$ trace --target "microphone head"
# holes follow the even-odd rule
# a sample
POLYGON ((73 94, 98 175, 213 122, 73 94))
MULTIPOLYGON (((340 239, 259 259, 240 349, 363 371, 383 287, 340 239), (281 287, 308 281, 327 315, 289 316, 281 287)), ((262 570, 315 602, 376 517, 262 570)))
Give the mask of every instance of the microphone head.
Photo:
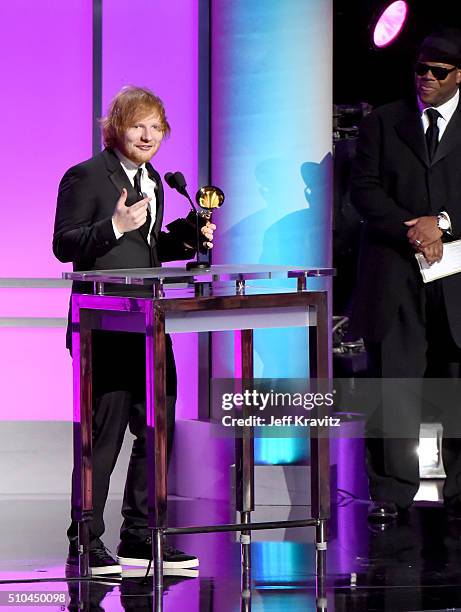
POLYGON ((183 191, 186 188, 187 184, 184 175, 180 172, 175 172, 174 175, 174 179, 176 184, 179 191, 183 191))
POLYGON ((167 172, 164 176, 166 182, 170 188, 176 189, 177 185, 175 180, 174 175, 172 172, 167 172))
POLYGON ((187 184, 184 176, 181 172, 177 172, 173 173, 169 172, 164 175, 165 180, 169 186, 177 191, 188 199, 192 207, 195 211, 195 206, 191 201, 186 188, 187 184))

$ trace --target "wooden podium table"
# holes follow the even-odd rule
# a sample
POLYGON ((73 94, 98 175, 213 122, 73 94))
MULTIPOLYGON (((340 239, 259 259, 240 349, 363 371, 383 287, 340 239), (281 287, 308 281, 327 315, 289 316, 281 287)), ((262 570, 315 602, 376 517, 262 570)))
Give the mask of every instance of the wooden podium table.
POLYGON ((165 388, 165 333, 234 330, 237 349, 235 378, 249 380, 253 379, 253 328, 310 327, 309 342, 310 371, 305 375, 322 379, 331 379, 330 321, 328 291, 308 290, 308 278, 333 276, 333 269, 295 269, 285 266, 241 265, 216 265, 205 271, 189 271, 179 268, 112 270, 64 273, 63 278, 77 281, 72 298, 72 323, 74 410, 74 465, 79 491, 75 491, 74 512, 79 524, 80 576, 88 576, 89 521, 92 515, 92 330, 143 332, 146 344, 146 402, 148 473, 148 522, 152 531, 154 584, 157 589, 163 588, 162 566, 163 534, 241 531, 243 569, 248 570, 251 564, 250 553, 251 530, 261 529, 316 526, 317 573, 324 576, 327 539, 326 528, 329 515, 329 442, 326 434, 311 433, 311 483, 312 517, 303 520, 251 523, 251 513, 254 508, 254 476, 253 431, 249 427, 236 442, 236 508, 240 513, 241 523, 192 527, 167 527, 167 462, 165 388), (251 283, 262 279, 266 282, 263 287, 251 283))

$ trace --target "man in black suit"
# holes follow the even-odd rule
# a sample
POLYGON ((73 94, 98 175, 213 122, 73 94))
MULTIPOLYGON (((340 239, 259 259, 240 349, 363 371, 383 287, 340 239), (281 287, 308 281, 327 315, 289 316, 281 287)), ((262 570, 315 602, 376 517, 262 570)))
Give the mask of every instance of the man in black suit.
MULTIPOLYGON (((73 262, 74 270, 90 270, 158 267, 163 262, 194 257, 195 225, 185 222, 177 224, 172 232, 161 231, 163 215, 163 189, 160 176, 148 161, 154 156, 170 129, 161 100, 148 90, 130 86, 122 89, 111 102, 107 117, 102 121, 105 148, 100 154, 69 169, 61 180, 58 196, 53 243, 54 254, 62 262, 73 262)), ((100 331, 93 334, 94 367, 93 446, 93 518, 90 524, 90 568, 93 575, 121 572, 121 565, 147 566, 151 557, 151 542, 147 522, 145 379, 145 344, 143 335, 100 331), (135 436, 127 477, 122 510, 123 522, 117 562, 100 540, 104 530, 103 514, 109 487, 109 481, 119 453, 127 426, 135 436)), ((167 336, 166 346, 167 364, 166 374, 168 433, 168 458, 172 447, 176 393, 176 374, 171 341, 167 336)), ((195 567, 199 564, 197 558, 165 545, 164 567, 169 569, 195 567)), ((66 568, 70 574, 78 570, 77 539, 77 523, 73 520, 68 532, 70 544, 66 568)), ((207 223, 201 230, 205 246, 212 247, 214 224, 207 223)), ((85 291, 84 286, 76 284, 72 291, 85 291)), ((67 335, 68 346, 71 350, 70 326, 67 335)))
MULTIPOLYGON (((386 379, 422 379, 423 375, 459 377, 461 357, 461 273, 423 284, 414 253, 421 253, 430 264, 442 258, 444 241, 461 238, 461 110, 459 102, 459 85, 461 81, 461 31, 446 28, 432 34, 423 41, 415 68, 416 99, 395 102, 378 108, 362 121, 352 179, 352 200, 365 221, 355 308, 351 326, 364 337, 368 355, 370 377, 386 379)), ((421 406, 402 390, 393 393, 391 381, 383 384, 382 400, 367 422, 366 459, 371 498, 374 502, 369 513, 369 520, 383 523, 393 521, 399 511, 409 507, 419 487, 418 444, 421 406)), ((446 413, 444 425, 443 459, 447 476, 444 487, 444 501, 450 513, 461 518, 461 460, 458 420, 453 413, 446 413)))

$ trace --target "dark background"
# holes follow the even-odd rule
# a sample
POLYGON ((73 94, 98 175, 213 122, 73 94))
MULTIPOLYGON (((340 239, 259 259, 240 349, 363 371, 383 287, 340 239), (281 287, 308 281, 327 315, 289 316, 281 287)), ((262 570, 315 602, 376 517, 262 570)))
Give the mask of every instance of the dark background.
POLYGON ((364 101, 376 106, 399 98, 411 92, 413 77, 412 67, 419 43, 428 34, 439 26, 461 27, 461 0, 435 0, 431 2, 424 0, 410 0, 406 23, 398 39, 387 48, 375 51, 372 47, 372 29, 369 24, 390 2, 370 0, 334 0, 334 36, 333 99, 336 104, 352 104, 364 101))

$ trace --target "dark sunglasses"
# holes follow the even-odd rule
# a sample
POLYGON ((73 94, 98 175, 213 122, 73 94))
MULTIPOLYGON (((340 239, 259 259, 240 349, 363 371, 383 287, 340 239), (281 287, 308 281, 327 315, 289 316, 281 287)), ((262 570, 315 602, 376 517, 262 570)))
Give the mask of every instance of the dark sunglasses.
POLYGON ((430 71, 436 80, 442 81, 446 79, 449 73, 450 73, 457 69, 457 67, 449 68, 431 66, 425 63, 417 62, 415 65, 415 72, 418 76, 422 76, 426 74, 430 71))

